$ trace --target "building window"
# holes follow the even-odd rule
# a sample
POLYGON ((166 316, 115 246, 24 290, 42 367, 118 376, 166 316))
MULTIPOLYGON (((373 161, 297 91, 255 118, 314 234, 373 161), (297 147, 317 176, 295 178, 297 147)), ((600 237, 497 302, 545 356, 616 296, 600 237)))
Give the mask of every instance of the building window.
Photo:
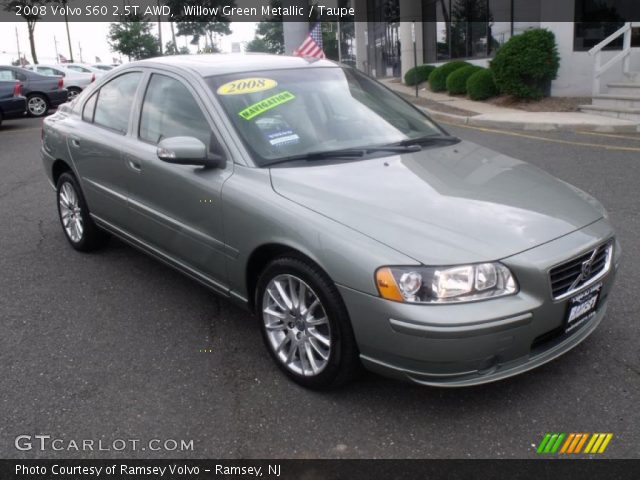
MULTIPOLYGON (((632 0, 575 0, 574 51, 588 51, 623 26, 625 18, 634 18, 634 14, 637 8, 636 2, 632 0)), ((609 50, 622 49, 623 41, 622 35, 604 48, 609 50)), ((632 46, 640 46, 640 40, 637 33, 632 38, 632 46)))

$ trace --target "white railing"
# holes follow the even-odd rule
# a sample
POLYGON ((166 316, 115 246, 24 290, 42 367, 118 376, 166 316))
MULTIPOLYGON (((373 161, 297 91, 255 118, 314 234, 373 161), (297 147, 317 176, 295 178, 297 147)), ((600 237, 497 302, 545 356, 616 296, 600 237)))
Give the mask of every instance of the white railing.
POLYGON ((622 70, 625 75, 629 74, 630 70, 631 50, 632 27, 640 24, 631 22, 628 22, 622 27, 588 51, 591 56, 595 56, 595 60, 593 84, 593 95, 598 95, 600 92, 600 80, 603 74, 620 61, 622 61, 622 70), (621 36, 623 36, 623 46, 622 50, 603 65, 602 62, 602 49, 621 36))

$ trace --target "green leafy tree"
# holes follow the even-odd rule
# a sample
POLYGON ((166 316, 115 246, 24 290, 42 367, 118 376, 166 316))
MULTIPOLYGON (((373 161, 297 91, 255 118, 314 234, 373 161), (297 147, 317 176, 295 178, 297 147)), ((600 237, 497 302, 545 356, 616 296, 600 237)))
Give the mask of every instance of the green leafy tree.
POLYGON ((135 60, 153 57, 159 55, 158 44, 158 39, 151 33, 152 27, 152 23, 144 15, 131 15, 126 17, 121 21, 110 25, 108 38, 109 44, 112 50, 127 56, 131 60, 135 60))
POLYGON ((205 39, 205 49, 218 50, 214 45, 214 36, 219 35, 227 35, 231 33, 230 25, 230 19, 222 14, 222 7, 226 5, 231 7, 235 6, 234 0, 163 0, 164 4, 170 7, 173 15, 172 19, 176 26, 178 36, 192 36, 191 44, 198 44, 201 37, 205 39), (218 14, 214 16, 206 15, 185 15, 185 6, 201 6, 209 9, 219 7, 218 14))
MULTIPOLYGON (((280 54, 284 53, 284 37, 282 19, 282 15, 275 15, 263 21, 258 23, 255 34, 255 38, 246 45, 246 50, 252 52, 260 52, 276 54, 280 54)), ((270 6, 277 9, 282 6, 282 0, 271 0, 270 6)))

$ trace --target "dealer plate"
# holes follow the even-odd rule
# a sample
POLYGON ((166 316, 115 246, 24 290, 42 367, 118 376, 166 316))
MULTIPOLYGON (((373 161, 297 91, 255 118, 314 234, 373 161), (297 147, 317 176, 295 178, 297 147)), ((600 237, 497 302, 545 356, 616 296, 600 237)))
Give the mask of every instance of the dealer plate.
POLYGON ((580 326, 588 322, 595 315, 602 286, 601 282, 573 297, 569 300, 566 320, 565 325, 565 333, 570 333, 580 326))

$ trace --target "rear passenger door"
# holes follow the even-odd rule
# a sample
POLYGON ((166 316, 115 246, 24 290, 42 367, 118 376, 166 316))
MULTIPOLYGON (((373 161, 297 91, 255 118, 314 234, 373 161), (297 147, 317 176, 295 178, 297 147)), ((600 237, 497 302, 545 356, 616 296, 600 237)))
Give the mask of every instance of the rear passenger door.
POLYGON ((182 77, 168 72, 153 72, 150 77, 142 101, 138 122, 137 139, 127 150, 127 160, 139 170, 130 186, 130 201, 133 232, 141 239, 180 261, 185 265, 202 273, 222 284, 226 283, 225 247, 223 239, 221 192, 223 184, 233 171, 233 163, 227 151, 226 168, 205 168, 196 166, 172 164, 161 161, 157 155, 157 144, 162 139, 180 136, 196 137, 206 145, 220 145, 217 131, 196 89, 182 77))
POLYGON ((114 78, 93 93, 81 107, 82 123, 67 136, 68 148, 81 178, 83 190, 91 212, 106 221, 120 228, 126 228, 128 223, 127 184, 134 172, 128 166, 121 153, 121 145, 129 130, 135 98, 143 76, 142 71, 130 71, 114 78))

